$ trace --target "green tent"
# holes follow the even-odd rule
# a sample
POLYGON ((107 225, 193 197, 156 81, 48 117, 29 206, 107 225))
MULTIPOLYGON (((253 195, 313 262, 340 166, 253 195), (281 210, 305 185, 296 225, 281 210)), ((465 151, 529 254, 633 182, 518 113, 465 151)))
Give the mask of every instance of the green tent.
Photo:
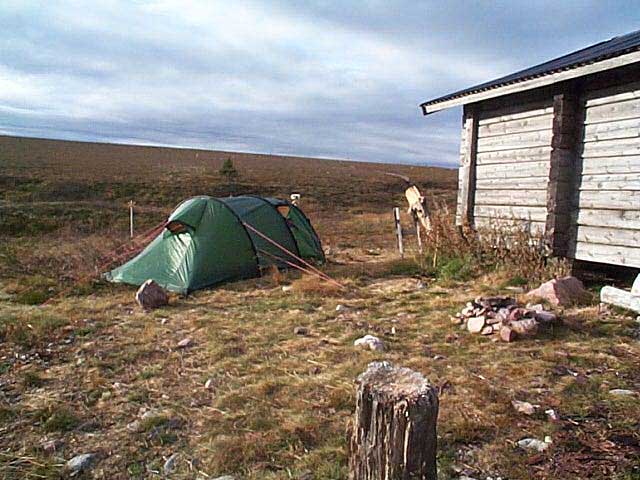
POLYGON ((168 290, 184 294, 198 289, 228 281, 256 277, 265 269, 273 265, 282 268, 302 264, 291 253, 309 262, 322 263, 325 259, 319 239, 310 222, 301 210, 289 202, 283 200, 250 196, 215 198, 208 196, 199 196, 187 200, 180 204, 169 218, 162 232, 137 256, 123 265, 105 274, 108 281, 139 285, 151 278, 168 290))

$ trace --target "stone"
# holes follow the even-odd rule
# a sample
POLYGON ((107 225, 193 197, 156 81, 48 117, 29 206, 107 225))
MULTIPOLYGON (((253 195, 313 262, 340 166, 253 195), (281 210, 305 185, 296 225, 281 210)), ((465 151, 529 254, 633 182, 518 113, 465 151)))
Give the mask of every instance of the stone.
POLYGON ((548 325, 556 323, 558 320, 558 318, 554 313, 546 311, 537 311, 535 314, 535 320, 541 323, 541 324, 548 325))
POLYGON ((187 337, 178 342, 177 347, 177 348, 184 349, 192 346, 194 342, 193 341, 191 338, 187 337))
POLYGON ((609 394, 617 396, 632 396, 636 394, 636 392, 631 390, 625 389, 613 389, 609 391, 609 394))
POLYGON ((516 339, 517 335, 510 327, 506 326, 502 326, 499 331, 500 339, 505 342, 512 342, 516 339))
POLYGON ((136 302, 145 310, 149 310, 161 307, 162 306, 168 305, 169 301, 168 295, 166 291, 152 279, 149 279, 141 285, 136 293, 135 298, 136 302))
POLYGON ((217 477, 216 477, 210 480, 236 480, 236 477, 235 477, 231 475, 225 475, 217 477))
POLYGON ((213 390, 214 386, 214 382, 213 379, 209 378, 210 379, 207 379, 204 385, 205 389, 209 390, 213 390))
POLYGON ((507 317, 508 321, 518 321, 526 317, 529 313, 530 312, 526 309, 522 308, 515 308, 510 311, 507 317))
POLYGON ((546 311, 545 310, 544 307, 542 304, 535 304, 529 303, 525 306, 528 310, 532 310, 537 313, 546 311))
POLYGON ((309 332, 308 328, 304 326, 296 326, 293 331, 293 332, 295 335, 306 336, 309 332))
POLYGON ((286 286, 282 286, 282 291, 286 293, 292 291, 293 289, 294 288, 290 285, 284 285, 286 286))
POLYGON ((569 276, 558 279, 554 279, 544 283, 537 288, 527 293, 527 296, 544 299, 553 305, 560 306, 567 306, 585 301, 589 296, 588 292, 584 289, 582 282, 573 276, 569 276))
POLYGON ((480 333, 485 326, 485 316, 479 316, 477 317, 471 317, 467 322, 467 330, 472 333, 480 333))
POLYGON ((512 404, 515 410, 519 412, 519 413, 523 413, 527 415, 532 415, 537 411, 538 406, 525 401, 512 400, 512 404))
POLYGON ((163 466, 163 471, 165 475, 169 475, 175 468, 177 459, 178 459, 179 454, 177 453, 173 453, 172 455, 167 458, 163 466))
POLYGON ((384 351, 385 349, 383 341, 377 337, 372 335, 366 335, 354 341, 354 346, 358 346, 362 348, 367 348, 373 351, 384 351))
POLYGON ((338 312, 345 312, 349 310, 349 307, 346 306, 341 304, 338 304, 336 307, 335 311, 338 312))
POLYGON ((493 327, 490 325, 486 326, 480 331, 481 335, 492 335, 494 332, 493 327))
POLYGON ((66 464, 67 469, 70 470, 72 475, 77 474, 90 468, 97 456, 93 453, 87 453, 83 454, 77 455, 70 459, 66 464))
POLYGON ((521 319, 523 320, 513 321, 509 323, 509 327, 519 336, 533 336, 537 335, 539 323, 534 319, 521 319))
POLYGON ((532 438, 526 438, 522 439, 517 442, 518 447, 527 450, 534 450, 541 453, 545 451, 549 447, 551 443, 551 438, 546 437, 544 441, 532 438))

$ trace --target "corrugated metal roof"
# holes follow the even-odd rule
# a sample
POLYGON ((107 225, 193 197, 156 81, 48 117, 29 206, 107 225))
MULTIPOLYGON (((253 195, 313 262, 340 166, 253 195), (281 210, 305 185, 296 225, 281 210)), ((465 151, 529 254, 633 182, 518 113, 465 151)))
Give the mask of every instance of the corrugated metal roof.
POLYGON ((640 30, 625 35, 619 36, 557 58, 512 74, 431 100, 422 103, 421 107, 432 105, 446 101, 484 91, 493 89, 538 77, 549 75, 561 71, 568 70, 599 61, 618 56, 640 49, 640 30))

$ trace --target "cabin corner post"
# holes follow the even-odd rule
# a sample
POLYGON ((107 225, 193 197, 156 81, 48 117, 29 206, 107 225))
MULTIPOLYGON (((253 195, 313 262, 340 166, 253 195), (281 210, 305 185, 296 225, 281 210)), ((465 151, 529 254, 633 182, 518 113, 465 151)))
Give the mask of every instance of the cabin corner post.
POLYGON ((478 132, 478 124, 479 110, 477 105, 465 105, 463 113, 463 131, 461 144, 459 174, 458 183, 458 191, 456 223, 460 225, 473 226, 474 222, 475 189, 476 177, 476 163, 478 132))
POLYGON ((549 173, 547 191, 547 212, 545 228, 545 239, 552 255, 565 257, 569 254, 572 227, 574 186, 579 130, 577 126, 579 122, 579 99, 575 92, 556 94, 553 99, 553 126, 549 173))

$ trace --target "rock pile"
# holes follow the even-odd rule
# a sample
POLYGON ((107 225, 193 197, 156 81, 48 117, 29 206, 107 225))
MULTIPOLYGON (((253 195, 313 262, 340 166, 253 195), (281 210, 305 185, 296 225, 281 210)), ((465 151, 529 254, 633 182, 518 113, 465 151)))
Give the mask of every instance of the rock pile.
POLYGON ((535 336, 541 327, 548 326, 558 322, 557 316, 553 313, 545 310, 541 304, 529 305, 525 307, 519 306, 514 299, 502 296, 494 297, 479 297, 468 303, 461 311, 451 318, 452 323, 458 324, 469 332, 488 336, 493 335, 505 342, 511 342, 518 338, 535 336))

